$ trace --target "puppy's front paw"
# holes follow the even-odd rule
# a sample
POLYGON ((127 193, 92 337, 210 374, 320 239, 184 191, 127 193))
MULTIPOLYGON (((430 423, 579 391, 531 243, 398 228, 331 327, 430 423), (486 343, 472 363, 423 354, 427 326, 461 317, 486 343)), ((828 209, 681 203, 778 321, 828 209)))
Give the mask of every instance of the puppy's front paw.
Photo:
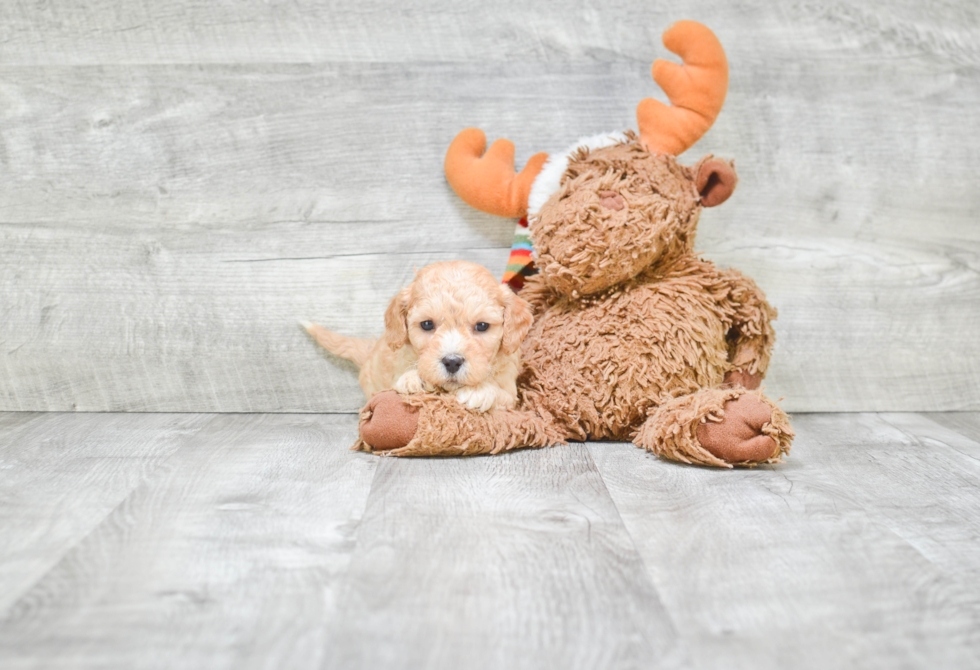
POLYGON ((426 390, 426 385, 419 376, 417 371, 413 369, 403 373, 395 383, 393 388, 397 393, 404 394, 410 394, 421 393, 426 390))
POLYGON ((496 389, 491 385, 483 383, 475 387, 465 387, 458 389, 455 393, 456 400, 470 409, 482 413, 489 411, 494 405, 497 396, 496 389))

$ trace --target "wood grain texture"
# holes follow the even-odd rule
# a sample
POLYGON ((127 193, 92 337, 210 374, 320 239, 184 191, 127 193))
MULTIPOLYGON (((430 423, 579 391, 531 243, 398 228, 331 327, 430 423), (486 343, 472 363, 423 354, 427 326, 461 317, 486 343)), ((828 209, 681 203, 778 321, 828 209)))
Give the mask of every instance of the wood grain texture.
POLYGON ((980 424, 980 415, 892 414, 799 414, 793 457, 784 465, 724 472, 663 462, 628 444, 596 443, 470 459, 389 459, 347 451, 357 424, 352 416, 0 413, 0 667, 5 668, 543 668, 665 668, 781 670, 788 668, 973 668, 980 660, 980 441, 963 426, 980 424))
POLYGON ((972 412, 946 412, 944 413, 931 413, 926 416, 935 423, 938 423, 948 429, 954 430, 974 442, 980 443, 980 413, 972 412))
MULTIPOLYGON (((404 10, 380 3, 91 2, 82 7, 14 1, 0 7, 0 410, 354 411, 362 400, 350 367, 321 355, 294 324, 296 317, 317 320, 357 336, 378 334, 384 305, 417 265, 455 257, 481 262, 499 273, 506 261, 512 222, 472 212, 450 192, 441 174, 443 151, 457 130, 471 124, 516 141, 519 163, 538 150, 557 151, 584 134, 633 127, 636 102, 657 92, 647 72, 650 59, 664 55, 658 36, 677 10, 617 1, 597 10, 576 3, 416 3, 404 10)), ((966 3, 829 6, 707 2, 684 7, 685 15, 714 26, 729 53, 733 73, 726 108, 709 134, 684 157, 689 164, 707 152, 737 159, 741 185, 732 201, 703 215, 698 244, 708 257, 754 276, 780 311, 777 348, 767 385, 790 411, 980 410, 980 248, 980 194, 972 183, 980 168, 980 9, 966 3)))
POLYGON ((976 576, 980 562, 980 465, 975 457, 980 445, 920 415, 825 414, 796 416, 797 440, 787 464, 729 473, 678 466, 655 460, 627 444, 589 444, 592 455, 653 580, 698 668, 973 667, 980 661, 980 590, 976 576))
POLYGON ((677 632, 647 579, 636 551, 583 445, 519 453, 493 458, 384 460, 380 466, 357 537, 357 545, 340 605, 344 613, 336 644, 329 651, 326 666, 352 668, 601 668, 684 667, 687 655, 676 645, 677 632))
POLYGON ((909 1, 889 3, 887 9, 870 0, 861 0, 844 5, 797 3, 774 7, 756 2, 711 0, 686 3, 682 10, 670 5, 644 5, 633 0, 608 0, 599 7, 584 0, 529 2, 506 0, 490 4, 472 0, 449 3, 440 0, 415 0, 409 5, 373 0, 356 3, 327 0, 252 2, 173 0, 169 2, 92 0, 83 5, 11 0, 0 6, 0 61, 21 65, 138 63, 496 61, 613 60, 623 55, 644 61, 665 27, 682 16, 712 25, 726 46, 750 30, 792 50, 796 31, 804 32, 811 26, 834 32, 841 41, 879 48, 934 52, 976 65, 980 60, 977 6, 956 0, 930 3, 929 10, 909 1))
MULTIPOLYGON (((354 417, 211 415, 200 429, 12 606, 0 618, 0 664, 5 668, 173 667, 190 668, 239 667, 317 667, 329 640, 323 628, 335 619, 337 587, 349 564, 356 526, 363 512, 378 458, 348 451, 357 422, 354 417)), ((114 420, 152 429, 153 417, 128 415, 114 420)), ((63 430, 65 422, 53 422, 52 430, 63 430)), ((33 504, 43 511, 44 500, 33 504)))
POLYGON ((97 526, 200 428, 205 421, 196 415, 152 415, 136 418, 115 414, 2 414, 0 420, 0 534, 0 612, 5 611, 26 592, 97 526))

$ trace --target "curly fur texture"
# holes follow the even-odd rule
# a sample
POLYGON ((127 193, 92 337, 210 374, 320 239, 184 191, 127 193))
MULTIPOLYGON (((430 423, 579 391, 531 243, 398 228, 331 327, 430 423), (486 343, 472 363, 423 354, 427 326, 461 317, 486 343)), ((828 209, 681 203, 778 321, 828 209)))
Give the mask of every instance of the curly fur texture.
POLYGON ((517 399, 516 380, 520 364, 519 347, 532 322, 529 305, 506 286, 500 285, 486 268, 470 262, 452 261, 431 264, 419 270, 412 283, 398 292, 385 312, 385 334, 375 341, 344 337, 311 323, 302 324, 321 346, 356 363, 360 369, 359 380, 367 398, 383 390, 393 388, 402 393, 414 393, 443 391, 471 409, 482 412, 497 408, 514 408, 517 399), (452 357, 452 367, 447 367, 448 357, 452 357))
POLYGON ((750 391, 740 387, 706 389, 696 393, 671 400, 651 410, 650 415, 633 437, 634 443, 660 456, 685 463, 725 467, 736 465, 749 466, 763 462, 772 463, 779 462, 784 454, 788 452, 794 435, 785 413, 760 392, 750 391), (754 460, 747 458, 729 462, 712 453, 702 445, 698 434, 701 427, 707 422, 720 422, 725 419, 725 404, 744 395, 750 395, 768 410, 768 418, 757 428, 763 438, 771 441, 771 447, 754 460))
POLYGON ((584 149, 571 155, 560 185, 529 223, 541 273, 529 279, 522 292, 536 316, 522 348, 523 368, 518 379, 519 411, 472 416, 444 402, 418 397, 408 400, 418 407, 418 427, 411 442, 393 455, 496 453, 522 446, 541 446, 566 440, 629 439, 655 454, 678 461, 725 467, 778 461, 788 451, 793 434, 786 416, 770 399, 737 383, 758 385, 768 366, 775 337, 770 323, 777 315, 755 283, 735 270, 722 270, 693 253, 696 228, 703 205, 725 202, 736 183, 732 165, 708 156, 692 168, 681 165, 671 156, 650 154, 631 132, 622 143, 596 149, 584 149))
MULTIPOLYGON (((459 405, 441 395, 417 394, 403 397, 407 404, 418 411, 418 429, 413 438, 406 446, 381 452, 393 456, 455 456, 487 454, 496 454, 520 448, 552 446, 563 443, 561 432, 553 423, 541 421, 540 417, 523 411, 499 410, 482 414, 460 411, 459 405)), ((372 452, 373 448, 360 438, 352 449, 372 452)), ((370 409, 361 412, 361 425, 372 419, 370 409)))
POLYGON ((528 219, 537 257, 536 263, 550 286, 560 293, 574 298, 598 292, 629 279, 661 257, 676 255, 678 250, 690 248, 697 220, 697 194, 691 186, 694 172, 670 157, 649 155, 629 133, 626 142, 592 151, 583 148, 571 156, 562 182, 537 215, 528 219), (602 203, 604 194, 615 194, 623 201, 620 209, 606 208, 602 203))

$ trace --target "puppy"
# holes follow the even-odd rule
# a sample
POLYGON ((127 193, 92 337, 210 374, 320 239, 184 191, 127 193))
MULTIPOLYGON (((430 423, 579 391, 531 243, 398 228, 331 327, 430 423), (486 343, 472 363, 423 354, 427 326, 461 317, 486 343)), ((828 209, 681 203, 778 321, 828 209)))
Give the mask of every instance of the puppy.
POLYGON ((431 264, 417 272, 414 281, 395 296, 385 314, 385 334, 377 340, 344 337, 309 322, 300 322, 320 345, 332 353, 352 361, 360 367, 359 381, 367 397, 390 388, 400 393, 443 392, 454 394, 457 400, 472 410, 485 412, 497 407, 512 408, 517 400, 516 380, 520 365, 519 348, 532 323, 532 315, 528 303, 519 297, 507 286, 499 283, 488 270, 474 263, 454 261, 431 264))

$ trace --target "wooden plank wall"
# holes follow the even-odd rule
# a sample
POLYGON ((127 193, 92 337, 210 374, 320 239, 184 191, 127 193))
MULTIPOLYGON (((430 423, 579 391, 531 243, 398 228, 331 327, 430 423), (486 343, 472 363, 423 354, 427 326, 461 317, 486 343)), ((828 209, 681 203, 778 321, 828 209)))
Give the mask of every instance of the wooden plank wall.
POLYGON ((690 163, 707 152, 737 159, 741 182, 733 200, 703 215, 698 245, 709 257, 753 275, 780 310, 777 348, 767 387, 791 411, 980 410, 980 136, 980 6, 973 2, 790 4, 743 0, 688 3, 684 8, 633 1, 590 2, 217 2, 213 0, 48 2, 11 0, 0 5, 0 410, 347 412, 362 404, 352 368, 318 351, 296 325, 296 318, 313 319, 355 336, 378 334, 385 303, 416 267, 442 259, 466 258, 502 271, 513 222, 471 211, 448 189, 441 171, 443 152, 457 130, 472 124, 516 142, 519 162, 537 151, 558 151, 583 134, 635 127, 634 105, 646 95, 663 98, 648 75, 651 60, 666 55, 658 36, 674 19, 693 18, 713 27, 729 53, 733 76, 726 108, 710 133, 683 157, 690 163))

